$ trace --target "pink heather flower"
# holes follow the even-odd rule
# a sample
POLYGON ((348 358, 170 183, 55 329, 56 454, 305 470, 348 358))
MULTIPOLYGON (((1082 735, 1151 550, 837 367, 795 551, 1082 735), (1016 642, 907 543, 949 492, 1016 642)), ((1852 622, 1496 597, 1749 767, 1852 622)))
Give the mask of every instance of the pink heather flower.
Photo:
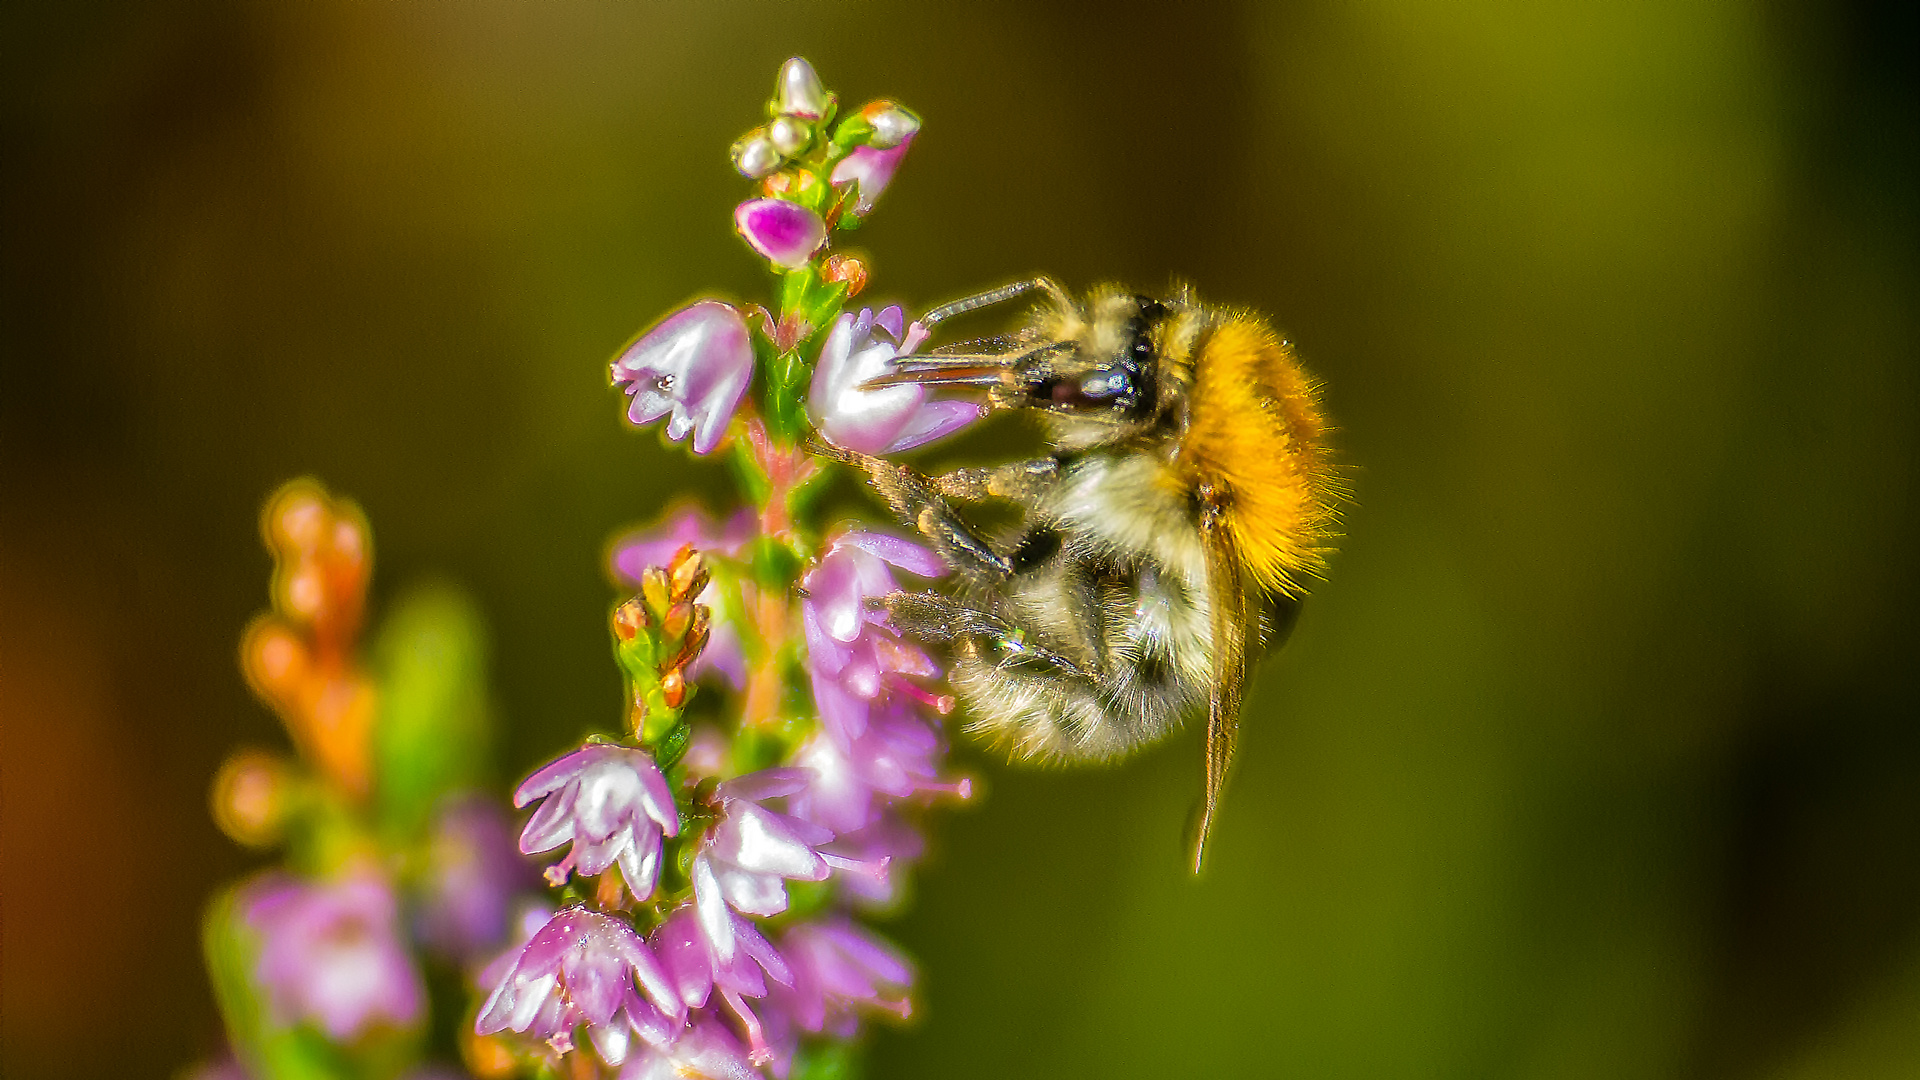
POLYGON ((764 801, 793 794, 805 788, 812 775, 805 769, 775 768, 721 782, 715 791, 723 817, 707 836, 689 871, 701 924, 718 962, 732 961, 735 951, 733 921, 726 917, 728 907, 750 915, 772 916, 785 910, 789 901, 784 882, 789 879, 818 881, 827 878, 830 869, 815 849, 833 839, 832 831, 760 805, 764 801))
POLYGON ((607 744, 590 744, 541 768, 520 785, 514 798, 517 807, 539 798, 546 799, 526 824, 520 840, 520 851, 530 854, 550 850, 571 840, 572 846, 565 858, 547 869, 548 880, 557 887, 576 866, 584 876, 598 875, 617 862, 630 892, 639 901, 652 894, 659 873, 662 837, 678 835, 679 821, 672 793, 650 755, 641 750, 607 744))
POLYGON ((827 234, 825 223, 817 213, 797 203, 777 198, 759 198, 740 203, 735 212, 736 230, 755 250, 783 269, 797 269, 807 264, 816 250, 825 242, 827 234))
POLYGON ((892 371, 898 356, 911 354, 927 334, 919 324, 903 329, 904 317, 898 307, 888 307, 876 315, 869 309, 839 315, 822 347, 809 391, 808 410, 820 435, 836 445, 868 454, 890 454, 910 449, 954 432, 980 418, 980 407, 968 401, 928 399, 928 391, 920 385, 905 384, 869 390, 861 388, 869 380, 892 371))
POLYGON ((785 960, 747 919, 722 907, 717 918, 726 925, 725 944, 731 954, 723 958, 718 951, 714 935, 708 931, 709 913, 697 902, 683 906, 670 914, 654 932, 653 946, 666 968, 680 1003, 690 1010, 704 1008, 716 989, 723 1005, 739 1019, 749 1035, 750 1057, 756 1065, 765 1062, 769 1056, 762 1023, 744 999, 764 997, 769 991, 769 982, 790 987, 794 978, 785 960))
POLYGON ((750 381, 754 362, 749 330, 739 312, 725 303, 706 299, 681 309, 635 339, 611 365, 612 384, 625 389, 632 399, 628 419, 641 426, 668 415, 667 437, 679 442, 691 432, 694 453, 707 454, 717 446, 750 381))
MULTIPOLYGON (((647 567, 664 567, 683 545, 691 544, 699 551, 734 557, 758 532, 754 512, 744 508, 723 524, 716 523, 697 507, 688 507, 651 526, 622 535, 612 543, 611 569, 614 576, 626 588, 637 590, 647 567)), ((746 686, 746 661, 738 628, 715 603, 714 584, 710 584, 696 600, 713 608, 709 641, 688 672, 693 679, 713 670, 725 675, 737 690, 746 686)))
POLYGON ((795 754, 794 763, 813 770, 814 778, 805 789, 791 797, 787 806, 794 815, 842 834, 863 829, 875 820, 886 800, 903 799, 921 792, 939 792, 966 797, 971 793, 968 781, 943 781, 938 770, 946 745, 939 732, 902 703, 891 702, 881 708, 868 708, 865 728, 857 737, 843 740, 824 730, 814 733, 795 754))
POLYGON ((747 1055, 732 1034, 715 1018, 702 1016, 669 1043, 643 1043, 635 1047, 619 1071, 618 1080, 758 1080, 747 1055))
POLYGON ((937 698, 907 680, 906 676, 936 678, 940 670, 922 650, 898 637, 886 623, 884 613, 871 607, 869 602, 900 590, 889 565, 926 578, 944 575, 946 566, 928 549, 893 536, 855 529, 841 534, 803 582, 802 620, 808 646, 808 662, 817 709, 827 730, 846 747, 865 732, 872 703, 893 688, 945 712, 952 699, 937 698))
POLYGON ((879 1009, 904 1017, 911 1013, 910 993, 913 971, 904 958, 889 945, 846 918, 833 918, 794 925, 781 938, 781 949, 789 958, 795 976, 791 991, 781 993, 777 999, 799 1026, 810 1032, 826 1032, 842 1039, 857 1035, 860 1010, 879 1009))
POLYGON ((510 909, 516 895, 534 887, 538 876, 515 849, 510 820, 500 807, 489 800, 469 797, 448 804, 439 815, 430 844, 418 923, 420 939, 445 955, 462 961, 499 946, 508 934, 510 909))
POLYGON ((529 942, 482 1006, 474 1029, 481 1036, 509 1030, 570 1043, 571 1030, 583 1023, 599 1027, 610 1025, 618 1013, 638 1007, 656 1008, 677 1023, 686 1015, 662 965, 643 940, 624 920, 575 906, 560 910, 529 942))
POLYGON ((406 1027, 421 1019, 426 1001, 421 981, 398 935, 396 902, 390 886, 374 873, 362 871, 337 881, 308 882, 280 876, 270 877, 249 889, 241 904, 245 920, 262 938, 254 974, 278 1023, 313 1022, 334 1042, 349 1041, 380 1021, 406 1027))
POLYGON ((883 149, 872 146, 862 146, 855 149, 836 166, 829 181, 836 186, 849 181, 858 181, 859 188, 853 210, 854 215, 863 216, 871 211, 877 200, 887 187, 911 145, 913 135, 909 133, 893 146, 883 149))

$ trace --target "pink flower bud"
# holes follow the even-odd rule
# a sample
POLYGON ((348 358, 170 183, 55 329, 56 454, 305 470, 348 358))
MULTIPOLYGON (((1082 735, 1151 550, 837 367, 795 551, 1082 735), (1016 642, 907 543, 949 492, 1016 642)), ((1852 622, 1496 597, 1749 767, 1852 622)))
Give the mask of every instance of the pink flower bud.
POLYGON ((826 227, 819 215, 799 204, 782 199, 763 198, 745 201, 735 209, 736 230, 754 249, 783 269, 797 269, 807 263, 813 254, 826 240, 826 227))

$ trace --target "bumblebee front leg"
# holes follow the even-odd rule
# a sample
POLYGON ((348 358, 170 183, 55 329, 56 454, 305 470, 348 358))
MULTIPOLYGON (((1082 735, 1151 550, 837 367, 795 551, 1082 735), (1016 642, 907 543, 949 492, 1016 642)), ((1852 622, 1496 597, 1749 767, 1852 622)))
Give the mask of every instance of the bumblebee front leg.
POLYGON ((946 498, 976 502, 995 498, 1028 504, 1042 497, 1058 482, 1062 471, 1060 461, 1051 456, 987 467, 961 468, 927 478, 933 489, 946 498))
POLYGON ((870 484, 903 523, 917 530, 955 571, 974 585, 990 588, 1004 581, 1013 571, 1010 561, 1000 554, 953 510, 932 480, 904 466, 816 441, 809 446, 814 452, 838 460, 866 474, 870 484))

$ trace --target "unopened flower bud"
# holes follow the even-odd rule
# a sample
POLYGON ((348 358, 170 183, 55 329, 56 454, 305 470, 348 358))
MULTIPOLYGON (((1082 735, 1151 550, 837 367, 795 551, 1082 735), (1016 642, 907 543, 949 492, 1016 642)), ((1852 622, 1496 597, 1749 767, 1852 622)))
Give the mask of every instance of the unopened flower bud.
POLYGON ((897 146, 912 136, 919 130, 920 120, 912 113, 891 101, 881 100, 870 103, 862 109, 862 116, 873 130, 868 144, 876 149, 887 149, 897 146))
POLYGON ((673 605, 666 613, 662 623, 666 637, 670 640, 677 641, 683 639, 692 622, 693 612, 693 604, 683 601, 673 605))
POLYGON ((684 545, 672 559, 668 569, 670 577, 673 597, 677 600, 689 599, 698 595, 710 577, 704 559, 690 544, 684 545))
POLYGON ((786 157, 796 156, 808 146, 812 136, 812 125, 803 120, 783 115, 771 122, 766 129, 766 137, 774 150, 786 157))
POLYGON ((686 695, 686 685, 683 669, 675 668, 664 675, 661 680, 661 691, 663 700, 669 708, 678 709, 684 703, 686 695))
POLYGON ((806 265, 816 250, 827 240, 826 224, 818 214, 804 206, 781 199, 764 198, 745 201, 735 209, 736 230, 758 252, 783 269, 792 270, 806 265))
POLYGON ((613 629, 617 638, 622 641, 632 641, 649 623, 639 597, 635 597, 624 602, 613 613, 613 629))
POLYGON ((774 171, 782 162, 782 155, 769 138, 765 129, 757 129, 734 144, 731 152, 732 160, 737 170, 748 179, 761 179, 774 171))
POLYGON ((853 256, 835 254, 826 260, 822 273, 824 279, 831 282, 844 282, 847 287, 847 297, 850 298, 862 292, 869 279, 869 272, 863 261, 853 256))
POLYGON ((664 613, 671 604, 669 583, 664 570, 658 567, 649 567, 642 579, 642 595, 648 608, 657 613, 664 613))
POLYGON ((289 774, 281 759, 261 751, 243 750, 233 755, 222 765, 214 781, 211 797, 214 820, 224 833, 241 844, 258 847, 273 843, 281 834, 288 803, 289 774))
POLYGON ((811 65, 803 58, 793 57, 783 65, 778 78, 773 106, 774 112, 779 115, 819 120, 824 114, 830 97, 811 65))

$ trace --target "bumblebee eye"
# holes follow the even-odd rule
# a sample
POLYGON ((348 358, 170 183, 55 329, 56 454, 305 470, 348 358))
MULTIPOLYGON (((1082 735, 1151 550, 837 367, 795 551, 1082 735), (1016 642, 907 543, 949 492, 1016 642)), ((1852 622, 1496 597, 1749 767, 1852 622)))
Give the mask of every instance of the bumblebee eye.
POLYGON ((1029 395, 1038 403, 1061 409, 1089 409, 1110 407, 1129 398, 1132 386, 1131 380, 1125 370, 1099 370, 1079 379, 1052 377, 1033 385, 1029 395))

